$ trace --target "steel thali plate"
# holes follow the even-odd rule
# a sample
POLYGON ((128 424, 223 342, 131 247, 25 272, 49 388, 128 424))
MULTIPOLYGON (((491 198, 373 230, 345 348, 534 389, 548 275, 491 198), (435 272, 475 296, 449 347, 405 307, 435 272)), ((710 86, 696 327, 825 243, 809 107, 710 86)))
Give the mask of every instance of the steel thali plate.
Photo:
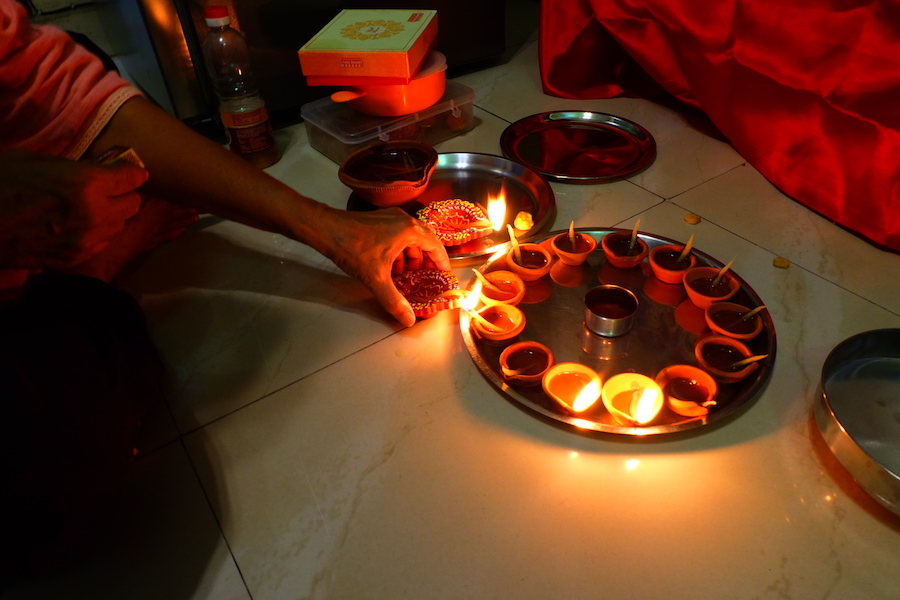
POLYGON ((532 115, 509 125, 501 136, 500 144, 504 155, 532 168, 550 179, 564 183, 596 183, 624 177, 648 166, 656 157, 656 141, 643 126, 624 118, 604 113, 585 111, 556 111, 532 115))
MULTIPOLYGON (((682 286, 661 283, 650 273, 648 264, 626 271, 609 266, 599 248, 582 267, 566 267, 557 261, 549 275, 528 285, 525 299, 519 305, 526 317, 526 327, 517 339, 536 341, 550 347, 557 361, 582 363, 596 370, 604 381, 618 372, 638 372, 653 378, 665 367, 674 364, 695 364, 694 345, 706 333, 703 312, 688 301, 682 286), (638 297, 640 304, 632 330, 618 338, 602 338, 589 332, 583 324, 584 294, 601 283, 614 283, 632 290, 638 297)), ((739 383, 720 384, 716 405, 703 417, 682 417, 665 407, 654 421, 645 426, 626 426, 615 421, 600 402, 576 416, 563 410, 540 387, 512 387, 504 381, 500 371, 499 356, 505 346, 473 336, 468 314, 461 310, 460 327, 464 341, 476 365, 489 380, 510 399, 554 421, 583 431, 642 436, 683 432, 719 422, 738 413, 762 390, 771 375, 776 353, 775 327, 767 310, 762 310, 764 329, 755 339, 746 342, 753 354, 768 354, 754 374, 739 383)), ((741 289, 731 300, 752 309, 763 304, 753 289, 732 269, 741 289)), ((484 272, 506 268, 505 256, 493 256, 479 269, 484 272)), ((680 242, 651 234, 639 233, 650 247, 680 242)), ((695 248, 698 264, 722 268, 721 262, 695 248)), ((591 235, 599 241, 606 233, 627 230, 578 228, 577 231, 591 235)), ((544 234, 534 241, 545 244, 560 231, 544 234)), ((474 278, 467 283, 470 290, 474 284, 474 278)))
MULTIPOLYGON (((531 213, 533 224, 529 230, 517 231, 517 238, 526 242, 539 234, 555 214, 555 197, 550 185, 540 174, 515 161, 495 155, 476 153, 439 153, 438 163, 423 195, 401 208, 413 216, 422 208, 433 202, 457 198, 485 206, 490 198, 503 194, 507 202, 506 223, 512 223, 519 211, 531 213)), ((498 232, 468 243, 446 248, 449 255, 454 262, 480 259, 487 255, 510 248, 508 231, 504 228, 498 232)), ((348 210, 371 210, 375 207, 353 194, 348 201, 348 210)))

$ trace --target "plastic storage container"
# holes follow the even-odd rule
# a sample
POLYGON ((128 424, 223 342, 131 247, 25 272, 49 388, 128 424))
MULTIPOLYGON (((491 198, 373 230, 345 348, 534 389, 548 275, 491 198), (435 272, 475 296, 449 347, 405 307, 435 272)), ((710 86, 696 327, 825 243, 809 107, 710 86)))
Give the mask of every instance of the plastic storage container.
POLYGON ((310 145, 339 165, 351 153, 381 141, 398 140, 415 140, 432 145, 471 130, 474 126, 473 113, 474 92, 471 88, 453 81, 447 81, 445 93, 439 101, 427 109, 402 117, 377 117, 361 113, 346 104, 338 103, 326 98, 306 104, 301 109, 301 115, 305 123, 310 145))

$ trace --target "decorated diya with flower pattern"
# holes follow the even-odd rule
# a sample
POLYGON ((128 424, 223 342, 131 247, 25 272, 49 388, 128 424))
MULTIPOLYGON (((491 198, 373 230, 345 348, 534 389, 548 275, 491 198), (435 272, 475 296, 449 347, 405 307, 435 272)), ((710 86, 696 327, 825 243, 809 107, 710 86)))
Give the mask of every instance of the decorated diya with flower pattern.
POLYGON ((406 271, 392 278, 396 288, 409 302, 417 318, 430 318, 442 310, 458 308, 464 293, 459 288, 459 280, 453 273, 436 269, 421 269, 412 271, 406 271))
POLYGON ((451 199, 433 202, 417 212, 417 217, 431 228, 442 242, 444 246, 457 246, 485 236, 493 231, 493 225, 482 208, 473 203, 459 199, 451 199))

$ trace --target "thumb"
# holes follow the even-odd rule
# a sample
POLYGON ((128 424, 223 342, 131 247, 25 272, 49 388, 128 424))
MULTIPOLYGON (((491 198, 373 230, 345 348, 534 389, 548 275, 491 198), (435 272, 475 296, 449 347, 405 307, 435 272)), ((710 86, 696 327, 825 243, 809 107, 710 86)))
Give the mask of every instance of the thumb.
POLYGON ((125 194, 133 191, 145 183, 149 177, 149 171, 130 163, 121 163, 102 167, 110 176, 105 178, 106 183, 105 190, 111 196, 116 196, 125 194))
POLYGON ((399 322, 406 327, 410 327, 416 323, 416 317, 411 306, 407 300, 396 288, 391 280, 371 286, 372 291, 376 299, 382 306, 387 311, 399 322))

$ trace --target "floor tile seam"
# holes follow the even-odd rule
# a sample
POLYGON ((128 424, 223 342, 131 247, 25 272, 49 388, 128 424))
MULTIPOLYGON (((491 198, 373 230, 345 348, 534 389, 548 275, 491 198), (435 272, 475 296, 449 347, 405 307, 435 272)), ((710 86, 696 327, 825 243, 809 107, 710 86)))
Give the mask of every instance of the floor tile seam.
MULTIPOLYGON (((790 256, 786 256, 742 235, 712 219, 708 219, 701 214, 700 217, 705 221, 766 252, 771 254, 776 257, 784 257, 790 261, 790 266, 798 268, 813 276, 834 286, 874 306, 882 309, 895 316, 900 316, 900 313, 869 298, 828 277, 809 268, 802 263, 794 260, 790 256)), ((688 212, 692 212, 691 210, 682 206, 673 200, 665 200, 670 204, 688 212)))

